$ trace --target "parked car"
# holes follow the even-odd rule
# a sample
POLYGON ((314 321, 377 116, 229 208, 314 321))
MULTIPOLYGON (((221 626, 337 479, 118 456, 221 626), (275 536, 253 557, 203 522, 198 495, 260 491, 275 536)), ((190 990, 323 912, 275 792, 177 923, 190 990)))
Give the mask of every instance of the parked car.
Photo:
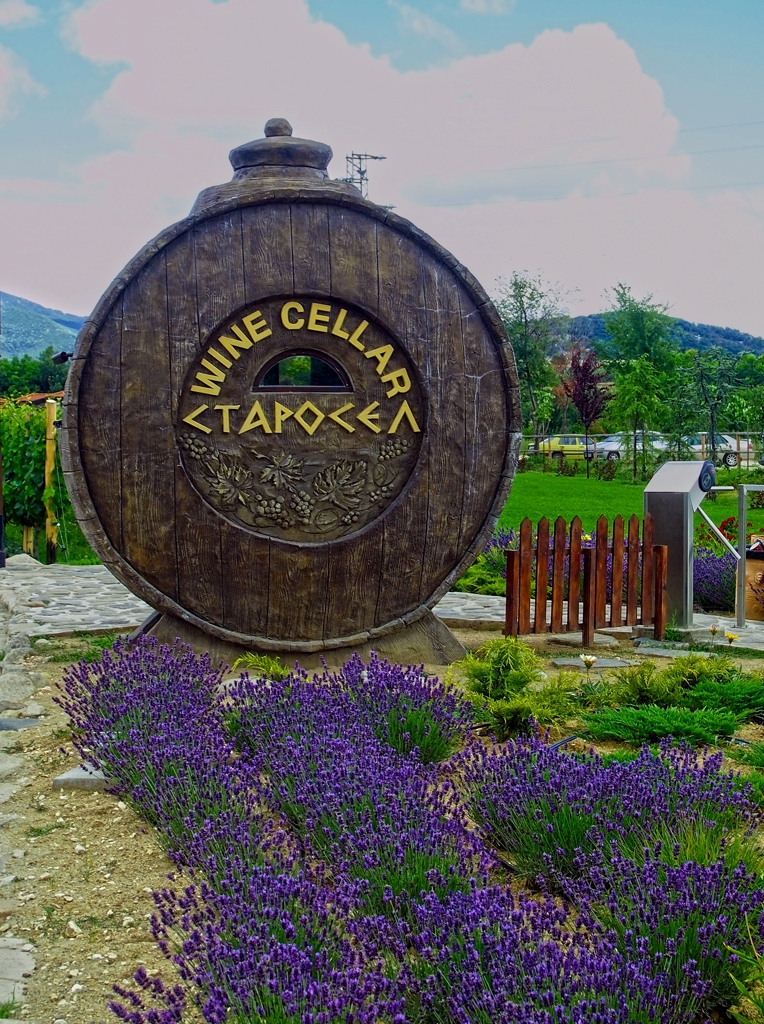
MULTIPOLYGON (((634 435, 628 432, 618 432, 601 439, 597 439, 596 446, 592 445, 591 453, 587 454, 586 458, 601 458, 616 461, 633 451, 634 435)), ((646 431, 638 432, 636 440, 637 451, 641 452, 644 444, 648 451, 667 451, 669 442, 658 432, 646 431)))
MULTIPOLYGON (((735 435, 716 433, 714 437, 717 456, 723 465, 729 468, 735 468, 738 463, 738 441, 735 435)), ((712 452, 711 436, 706 433, 704 446, 700 433, 683 438, 683 442, 698 459, 704 457, 710 459, 712 452)), ((740 437, 740 453, 741 459, 747 455, 752 456, 754 452, 754 447, 751 439, 740 437)))
POLYGON ((592 451, 594 442, 590 439, 587 447, 585 435, 553 435, 536 442, 531 442, 527 450, 528 455, 544 454, 554 458, 560 458, 583 459, 587 450, 592 451))

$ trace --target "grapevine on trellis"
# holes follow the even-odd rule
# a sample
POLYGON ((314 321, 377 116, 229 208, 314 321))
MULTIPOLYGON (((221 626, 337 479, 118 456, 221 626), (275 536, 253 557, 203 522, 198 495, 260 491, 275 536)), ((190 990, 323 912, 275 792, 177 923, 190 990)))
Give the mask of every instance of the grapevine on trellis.
POLYGON ((30 533, 30 544, 24 548, 31 553, 36 551, 34 540, 36 530, 45 526, 46 506, 50 505, 54 518, 63 513, 62 503, 69 500, 62 486, 56 486, 55 479, 60 479, 60 473, 54 475, 54 480, 49 487, 45 488, 45 451, 46 409, 6 399, 0 407, 0 440, 2 444, 4 513, 6 521, 22 527, 30 533))

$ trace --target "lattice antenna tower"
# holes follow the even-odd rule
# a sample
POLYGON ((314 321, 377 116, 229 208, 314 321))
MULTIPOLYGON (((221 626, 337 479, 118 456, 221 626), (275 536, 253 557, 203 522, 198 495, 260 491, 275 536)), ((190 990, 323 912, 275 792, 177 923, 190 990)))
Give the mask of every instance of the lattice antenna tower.
POLYGON ((367 162, 370 160, 383 160, 387 158, 382 155, 373 155, 365 153, 357 153, 353 152, 346 156, 346 177, 344 180, 358 188, 364 198, 368 198, 368 175, 367 162))

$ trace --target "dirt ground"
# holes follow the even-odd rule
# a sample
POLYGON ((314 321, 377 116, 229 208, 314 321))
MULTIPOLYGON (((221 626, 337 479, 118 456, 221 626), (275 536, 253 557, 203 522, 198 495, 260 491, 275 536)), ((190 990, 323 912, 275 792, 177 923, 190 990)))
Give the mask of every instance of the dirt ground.
POLYGON ((25 937, 32 945, 36 967, 16 1015, 39 1024, 65 1021, 69 1024, 100 1024, 117 1020, 107 1008, 114 983, 128 984, 140 964, 170 980, 173 970, 155 946, 147 927, 153 907, 151 891, 166 886, 171 864, 141 820, 116 797, 100 793, 53 791, 52 779, 81 762, 71 743, 66 716, 51 700, 65 666, 32 659, 26 663, 47 676, 48 684, 34 694, 47 713, 39 726, 21 731, 0 732, 0 748, 5 753, 23 756, 23 766, 5 780, 21 787, 2 808, 4 848, 13 850, 1 891, 2 935, 25 937))
MULTIPOLYGON (((107 1008, 114 984, 130 985, 132 976, 140 964, 172 983, 173 970, 155 946, 147 924, 153 909, 152 890, 164 887, 172 867, 148 827, 117 797, 99 793, 53 791, 52 779, 80 762, 71 742, 67 718, 52 700, 66 665, 34 656, 26 665, 46 675, 46 685, 34 693, 34 699, 46 709, 37 727, 0 734, 0 751, 23 757, 23 765, 3 780, 21 787, 0 809, 3 846, 13 851, 0 884, 0 935, 23 937, 32 945, 36 966, 16 1015, 37 1024, 109 1024, 116 1019, 107 1008)), ((458 630, 455 634, 466 648, 475 649, 501 632, 458 630)), ((575 654, 575 649, 545 646, 539 636, 539 653, 546 659, 575 654)), ((763 739, 764 727, 751 725, 740 731, 747 739, 763 739)), ((740 659, 746 670, 764 672, 764 659, 740 659)), ((631 644, 603 653, 634 656, 631 644)), ((448 666, 427 665, 430 673, 443 675, 448 666)))

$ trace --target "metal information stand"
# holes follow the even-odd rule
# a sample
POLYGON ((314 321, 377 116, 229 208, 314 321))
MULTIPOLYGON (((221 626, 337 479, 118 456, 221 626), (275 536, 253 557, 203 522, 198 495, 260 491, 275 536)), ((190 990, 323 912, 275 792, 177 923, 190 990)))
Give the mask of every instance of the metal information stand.
POLYGON ((687 461, 671 461, 663 464, 648 482, 644 492, 644 511, 653 515, 654 529, 653 544, 668 546, 667 615, 680 628, 691 628, 693 624, 693 584, 694 512, 699 512, 719 539, 738 558, 738 553, 701 508, 701 502, 711 490, 722 490, 715 486, 715 468, 711 462, 687 461))

